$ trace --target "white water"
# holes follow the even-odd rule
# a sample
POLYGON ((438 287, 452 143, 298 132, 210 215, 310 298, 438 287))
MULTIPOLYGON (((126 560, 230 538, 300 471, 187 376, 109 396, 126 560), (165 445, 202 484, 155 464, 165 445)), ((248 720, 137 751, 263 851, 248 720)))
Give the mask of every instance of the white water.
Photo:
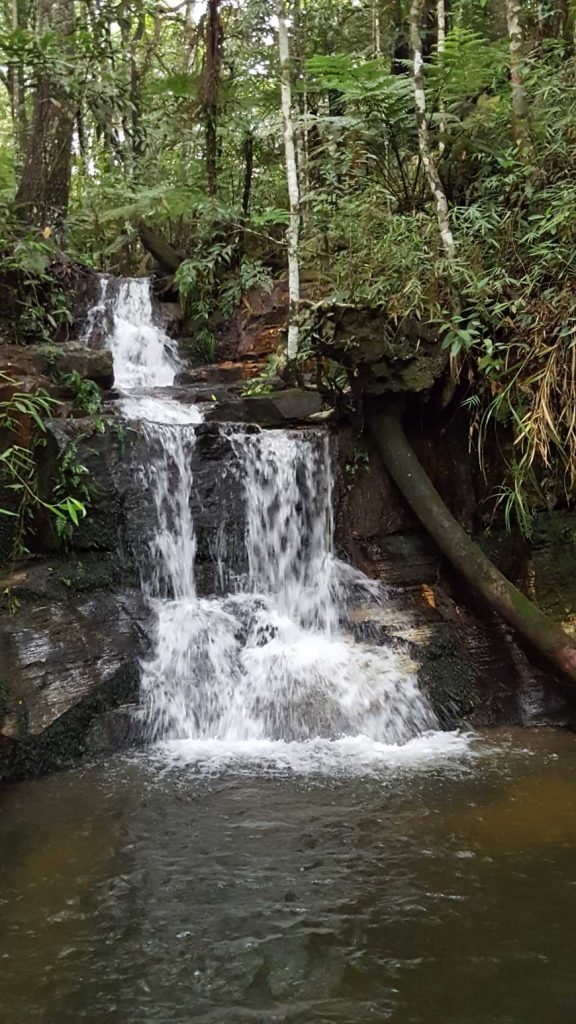
POLYGON ((190 501, 194 491, 192 463, 200 410, 142 390, 171 385, 178 360, 171 342, 153 320, 148 281, 124 281, 117 290, 108 342, 113 353, 117 384, 123 389, 123 412, 128 418, 140 421, 150 455, 138 472, 154 508, 156 526, 150 542, 150 570, 144 572, 143 585, 157 618, 153 652, 142 668, 142 692, 148 736, 178 758, 213 764, 244 759, 306 765, 308 769, 386 760, 399 754, 416 759, 423 754, 451 754, 465 742, 437 732, 437 721, 414 675, 406 674, 393 650, 354 642, 346 633, 347 605, 360 596, 364 602, 383 599, 378 586, 334 557, 332 538, 331 476, 328 437, 317 432, 264 432, 254 435, 238 427, 232 438, 241 477, 235 485, 245 490, 247 574, 228 597, 198 598, 195 577, 196 536, 190 501))
POLYGON ((179 362, 175 344, 154 319, 149 279, 118 279, 102 278, 100 300, 89 315, 87 329, 93 330, 95 318, 104 314, 110 306, 112 327, 107 337, 107 344, 113 354, 115 383, 122 390, 138 388, 164 387, 173 384, 179 362), (110 287, 113 280, 117 290, 111 293, 110 287))

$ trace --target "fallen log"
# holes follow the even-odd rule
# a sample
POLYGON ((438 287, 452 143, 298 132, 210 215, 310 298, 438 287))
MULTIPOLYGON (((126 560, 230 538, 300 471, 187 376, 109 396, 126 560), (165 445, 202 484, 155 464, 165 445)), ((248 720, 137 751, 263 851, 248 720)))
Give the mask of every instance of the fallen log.
POLYGON ((382 462, 410 506, 443 553, 474 589, 539 652, 562 673, 565 681, 576 684, 576 641, 534 604, 498 570, 452 515, 417 459, 402 426, 400 409, 394 407, 387 411, 369 416, 368 424, 382 462))

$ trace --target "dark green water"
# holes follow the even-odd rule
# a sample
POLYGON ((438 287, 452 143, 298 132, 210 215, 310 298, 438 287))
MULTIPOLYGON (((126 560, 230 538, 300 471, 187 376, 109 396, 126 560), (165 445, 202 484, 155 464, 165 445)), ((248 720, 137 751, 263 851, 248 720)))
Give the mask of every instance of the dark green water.
POLYGON ((542 731, 484 736, 473 744, 474 756, 382 769, 377 777, 226 773, 208 777, 187 766, 166 769, 146 758, 122 759, 4 788, 0 807, 0 1021, 4 1024, 41 1021, 50 1024, 172 1024, 244 1022, 460 1024, 569 1024, 576 1019, 576 737, 561 732, 542 731))

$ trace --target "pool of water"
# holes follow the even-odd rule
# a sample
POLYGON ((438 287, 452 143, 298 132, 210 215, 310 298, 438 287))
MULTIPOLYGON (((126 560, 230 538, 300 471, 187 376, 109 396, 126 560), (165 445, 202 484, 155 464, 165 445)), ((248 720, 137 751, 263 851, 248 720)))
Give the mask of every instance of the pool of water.
POLYGON ((567 1024, 576 1018, 574 923, 576 919, 576 735, 542 730, 485 735, 451 749, 364 765, 354 772, 345 758, 335 770, 315 770, 314 756, 292 768, 288 759, 230 760, 171 751, 120 758, 4 788, 0 795, 0 1021, 108 1024, 242 1024, 246 1022, 455 1024, 567 1024))

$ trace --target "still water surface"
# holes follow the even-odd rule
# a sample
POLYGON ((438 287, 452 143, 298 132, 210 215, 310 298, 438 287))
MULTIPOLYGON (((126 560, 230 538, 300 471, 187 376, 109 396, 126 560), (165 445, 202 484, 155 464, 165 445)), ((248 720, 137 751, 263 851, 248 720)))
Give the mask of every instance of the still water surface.
POLYGON ((576 736, 545 730, 482 736, 456 755, 392 763, 364 774, 241 768, 212 769, 143 755, 112 760, 48 778, 6 786, 0 798, 0 1022, 7 1024, 41 1021, 50 1024, 228 1024, 287 1022, 293 1024, 391 1022, 398 1024, 570 1024, 576 1017, 576 736))

